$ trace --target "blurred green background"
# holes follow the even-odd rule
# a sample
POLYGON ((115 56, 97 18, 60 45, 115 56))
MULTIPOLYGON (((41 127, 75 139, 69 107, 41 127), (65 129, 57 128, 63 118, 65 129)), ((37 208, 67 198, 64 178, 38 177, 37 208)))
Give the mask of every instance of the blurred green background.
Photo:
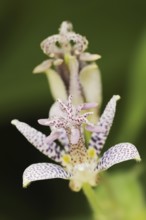
MULTIPOLYGON (((96 0, 87 1, 77 0, 71 1, 63 0, 59 1, 55 0, 33 0, 29 1, 13 0, 0 0, 0 28, 1 32, 0 37, 0 112, 1 148, 1 157, 0 161, 1 165, 0 196, 0 220, 36 220, 65 219, 65 216, 71 216, 77 218, 76 216, 88 215, 90 211, 82 193, 75 193, 71 192, 66 181, 60 180, 54 180, 38 182, 32 185, 27 189, 22 189, 21 182, 21 178, 23 170, 32 163, 49 161, 48 159, 33 148, 18 132, 10 123, 11 119, 17 118, 30 124, 40 130, 45 131, 41 126, 37 125, 37 119, 46 117, 50 106, 53 101, 51 97, 48 85, 45 76, 40 74, 36 76, 32 74, 33 68, 47 57, 40 50, 39 43, 48 36, 57 33, 61 22, 65 20, 69 20, 73 23, 75 31, 86 36, 89 41, 89 51, 93 53, 99 53, 103 57, 98 63, 102 72, 103 92, 103 107, 113 94, 120 94, 122 98, 119 103, 116 118, 109 138, 106 144, 105 149, 121 141, 128 141, 133 143, 137 146, 142 158, 143 167, 145 167, 146 153, 145 141, 146 121, 146 15, 146 0, 113 0, 109 1, 105 0, 100 1, 96 0)), ((127 169, 127 167, 133 167, 134 162, 127 162, 112 168, 110 172, 127 169)), ((140 179, 142 185, 145 191, 146 178, 145 177, 145 168, 140 179)))

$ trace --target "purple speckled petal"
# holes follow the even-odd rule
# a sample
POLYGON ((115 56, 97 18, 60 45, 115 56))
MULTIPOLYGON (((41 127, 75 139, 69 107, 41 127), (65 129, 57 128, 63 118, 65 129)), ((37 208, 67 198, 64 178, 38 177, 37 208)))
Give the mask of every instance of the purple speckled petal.
POLYGON ((61 162, 61 156, 63 152, 64 151, 61 151, 59 146, 54 142, 47 144, 46 139, 46 135, 45 135, 39 131, 38 131, 27 124, 23 122, 19 122, 21 121, 15 119, 14 121, 13 119, 11 123, 16 126, 16 127, 25 138, 35 147, 41 152, 45 155, 57 162, 61 162))
POLYGON ((69 148, 69 142, 65 129, 61 128, 63 129, 59 129, 60 135, 58 139, 61 144, 63 147, 66 153, 68 153, 70 149, 69 148))
POLYGON ((99 161, 97 166, 97 170, 100 172, 106 170, 112 166, 118 163, 125 161, 134 159, 138 161, 141 161, 140 156, 136 148, 133 144, 129 143, 120 143, 122 144, 118 144, 112 147, 104 153, 102 157, 99 161))
POLYGON ((70 178, 70 174, 60 166, 58 165, 53 164, 49 163, 36 163, 38 164, 33 164, 26 168, 23 174, 23 187, 27 187, 31 182, 36 181, 50 179, 57 178, 68 179, 70 178))
MULTIPOLYGON (((108 135, 113 122, 114 116, 115 116, 116 106, 117 100, 119 100, 120 96, 116 95, 114 95, 108 103, 96 126, 92 128, 93 134, 92 132, 91 138, 89 142, 89 147, 94 147, 97 153, 97 155, 99 155, 103 147, 105 142, 108 135)), ((90 126, 89 128, 91 128, 90 126)), ((88 127, 87 128, 88 130, 88 127)))

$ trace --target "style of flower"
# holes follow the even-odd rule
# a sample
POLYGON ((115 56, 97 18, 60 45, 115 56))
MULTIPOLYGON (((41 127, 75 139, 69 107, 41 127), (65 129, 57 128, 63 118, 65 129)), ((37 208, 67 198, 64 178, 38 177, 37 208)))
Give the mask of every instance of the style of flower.
POLYGON ((81 35, 74 32, 72 24, 69 22, 63 21, 59 29, 59 34, 52 35, 44 40, 41 44, 41 48, 45 54, 50 58, 44 61, 33 70, 34 73, 39 73, 44 72, 46 75, 49 82, 51 92, 55 100, 59 98, 66 101, 69 95, 73 95, 73 104, 78 104, 86 102, 97 102, 99 107, 101 103, 102 96, 101 93, 102 93, 100 73, 99 69, 95 62, 97 60, 101 57, 97 54, 92 54, 85 52, 88 46, 88 42, 86 38, 81 35), (56 91, 56 84, 58 89, 56 91))
POLYGON ((117 101, 120 97, 118 95, 114 95, 109 102, 99 120, 95 125, 89 122, 87 118, 92 112, 80 113, 85 110, 96 107, 96 103, 86 103, 76 106, 72 105, 72 98, 71 96, 65 101, 58 100, 51 108, 49 118, 37 120, 39 123, 46 126, 50 126, 51 130, 51 134, 48 137, 25 123, 17 120, 13 120, 12 123, 25 137, 25 138, 39 150, 51 159, 60 164, 61 165, 50 163, 41 163, 33 164, 26 168, 23 174, 23 186, 25 187, 34 181, 56 178, 60 178, 70 180, 70 186, 73 191, 79 191, 86 182, 92 186, 96 186, 99 174, 101 172, 118 163, 133 159, 140 161, 140 156, 135 146, 130 143, 121 143, 114 146, 105 152, 101 158, 99 156, 104 145, 112 125, 115 114, 117 101), (84 135, 83 136, 84 128, 92 132, 88 147, 85 146, 84 135), (55 140, 59 140, 64 148, 63 151, 60 146, 55 143, 55 140))

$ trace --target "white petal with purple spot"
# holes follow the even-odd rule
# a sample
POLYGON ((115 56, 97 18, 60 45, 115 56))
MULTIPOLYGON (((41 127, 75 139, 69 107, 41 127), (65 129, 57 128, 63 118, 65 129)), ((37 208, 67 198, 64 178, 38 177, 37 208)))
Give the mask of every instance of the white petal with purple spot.
POLYGON ((12 120, 11 124, 15 125, 18 130, 29 142, 41 152, 45 155, 57 162, 61 162, 61 156, 63 152, 58 145, 54 142, 48 144, 46 140, 46 135, 45 135, 39 131, 38 131, 27 124, 18 120, 14 119, 16 120, 12 120))
POLYGON ((99 161, 97 167, 98 172, 106 170, 112 166, 116 164, 120 163, 124 161, 135 159, 135 160, 140 161, 140 156, 136 148, 133 144, 129 143, 120 143, 122 144, 118 144, 112 147, 104 153, 102 157, 99 161))
POLYGON ((30 183, 34 181, 50 179, 57 178, 68 179, 70 178, 70 174, 61 167, 61 166, 49 163, 36 163, 38 164, 33 164, 26 168, 23 174, 23 187, 27 187, 30 183))
POLYGON ((96 130, 92 133, 90 143, 89 141, 89 146, 92 147, 94 147, 96 149, 97 155, 99 155, 104 145, 108 135, 113 122, 114 116, 115 116, 116 106, 117 100, 121 99, 119 95, 114 95, 108 103, 104 111, 97 124, 97 127, 96 125, 94 129, 92 126, 92 131, 96 130))

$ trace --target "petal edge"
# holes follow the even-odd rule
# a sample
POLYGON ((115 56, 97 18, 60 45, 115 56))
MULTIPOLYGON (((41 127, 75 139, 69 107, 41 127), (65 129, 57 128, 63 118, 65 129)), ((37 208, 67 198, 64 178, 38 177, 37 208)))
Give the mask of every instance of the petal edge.
POLYGON ((129 143, 121 143, 112 147, 104 153, 102 157, 100 159, 97 166, 97 170, 100 172, 106 170, 112 166, 119 163, 129 160, 135 159, 136 161, 140 161, 141 159, 139 153, 137 149, 133 144, 129 143))
POLYGON ((47 163, 36 163, 31 165, 26 168, 23 174, 23 186, 24 188, 28 186, 31 182, 42 180, 57 178, 68 179, 70 179, 70 174, 60 166, 55 164, 47 163))

